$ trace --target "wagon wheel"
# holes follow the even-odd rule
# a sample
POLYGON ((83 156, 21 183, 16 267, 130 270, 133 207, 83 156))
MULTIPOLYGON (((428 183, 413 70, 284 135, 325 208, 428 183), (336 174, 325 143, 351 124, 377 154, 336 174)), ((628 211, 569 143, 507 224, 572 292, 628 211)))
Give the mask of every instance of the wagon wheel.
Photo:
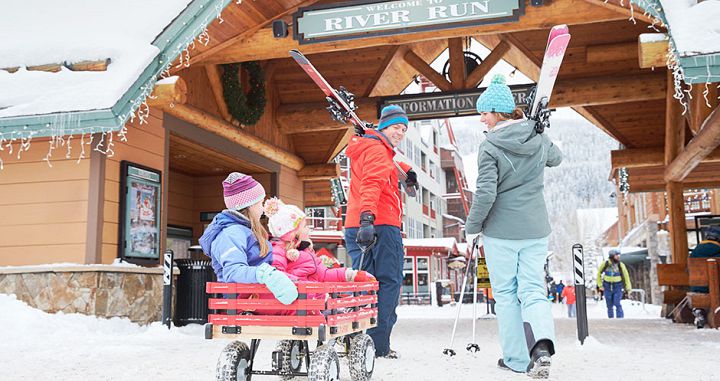
POLYGON ((362 333, 355 336, 351 339, 350 348, 348 355, 350 373, 352 381, 367 381, 371 379, 374 370, 375 356, 375 349, 373 340, 369 335, 362 333))
POLYGON ((216 368, 216 381, 234 381, 249 380, 248 369, 251 356, 249 348, 244 342, 238 341, 233 341, 224 348, 219 357, 216 368))
POLYGON ((332 346, 327 345, 323 345, 318 347, 312 354, 308 374, 308 381, 335 381, 339 380, 340 371, 338 355, 332 346))
POLYGON ((280 351, 282 354, 282 360, 280 370, 282 379, 287 380, 294 377, 288 373, 298 373, 302 367, 304 354, 302 341, 296 340, 283 340, 280 341, 276 350, 280 351))

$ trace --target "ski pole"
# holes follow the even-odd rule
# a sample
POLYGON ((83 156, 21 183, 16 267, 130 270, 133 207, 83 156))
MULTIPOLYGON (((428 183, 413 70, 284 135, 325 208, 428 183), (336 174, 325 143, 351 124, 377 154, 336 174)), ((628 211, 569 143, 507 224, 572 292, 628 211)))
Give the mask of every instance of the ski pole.
POLYGON ((476 238, 473 242, 473 247, 472 251, 475 260, 474 269, 473 305, 473 312, 472 335, 472 342, 466 346, 466 350, 472 352, 478 352, 480 348, 476 341, 477 310, 477 287, 478 281, 477 277, 478 259, 479 255, 478 242, 479 238, 476 238))
POLYGON ((452 349, 454 341, 457 326, 461 311, 462 303, 463 303, 465 287, 466 287, 467 278, 472 261, 472 257, 466 265, 462 286, 461 288, 460 299, 458 304, 456 317, 454 323, 449 347, 443 350, 443 354, 453 356, 457 353, 452 349))

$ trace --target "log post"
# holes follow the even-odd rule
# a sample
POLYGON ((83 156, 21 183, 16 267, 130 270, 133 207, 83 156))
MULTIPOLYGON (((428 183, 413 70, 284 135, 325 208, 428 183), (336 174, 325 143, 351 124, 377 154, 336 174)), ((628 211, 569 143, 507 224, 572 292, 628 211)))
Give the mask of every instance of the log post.
MULTIPOLYGON (((669 217, 669 230, 671 239, 672 255, 672 263, 687 265, 688 250, 682 182, 670 181, 666 179, 666 187, 669 217)), ((674 98, 674 80, 672 72, 668 71, 667 78, 666 113, 665 144, 665 164, 667 168, 683 150, 685 138, 685 120, 682 114, 682 108, 678 100, 674 98)))
POLYGON ((464 55, 463 40, 461 37, 448 39, 449 54, 450 64, 449 71, 452 87, 457 90, 464 89, 465 81, 466 72, 464 55))
POLYGON ((207 113, 190 105, 176 104, 174 107, 162 106, 163 111, 231 141, 240 146, 271 160, 297 171, 301 170, 305 165, 303 159, 296 155, 271 144, 253 135, 247 133, 218 117, 207 113))
POLYGON ((658 247, 658 239, 657 235, 658 231, 657 225, 658 219, 658 215, 654 214, 650 214, 647 219, 646 223, 647 233, 647 244, 648 254, 650 261, 650 269, 649 273, 650 279, 650 303, 659 305, 662 304, 663 293, 658 281, 657 266, 660 262, 658 247))
POLYGON ((708 282, 709 290, 710 308, 707 315, 710 326, 717 329, 720 325, 720 277, 717 259, 707 259, 708 282))

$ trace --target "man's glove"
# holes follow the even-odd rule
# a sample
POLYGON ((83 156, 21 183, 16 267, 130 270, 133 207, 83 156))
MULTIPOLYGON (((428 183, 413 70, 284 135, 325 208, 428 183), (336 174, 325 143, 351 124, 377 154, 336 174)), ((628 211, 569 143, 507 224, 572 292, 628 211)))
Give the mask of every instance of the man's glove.
POLYGON ((482 242, 483 238, 482 233, 473 233, 475 234, 466 233, 466 242, 471 245, 472 245, 476 243, 478 247, 482 246, 482 242), (477 238, 477 244, 475 241, 477 238))
POLYGON ((360 220, 360 227, 358 231, 356 239, 356 242, 364 251, 375 243, 376 237, 374 225, 374 221, 375 217, 370 211, 365 211, 361 213, 360 220))
POLYGON ((622 299, 627 299, 628 297, 629 291, 627 290, 623 290, 622 297, 622 299))
POLYGON ((417 190, 418 188, 418 184, 416 171, 410 170, 407 173, 407 178, 405 181, 406 188, 413 188, 417 190))
POLYGON ((259 283, 264 284, 282 304, 288 305, 297 299, 298 295, 297 287, 287 275, 266 263, 263 263, 256 268, 256 277, 259 283))
POLYGON ((367 282, 376 281, 376 278, 371 274, 365 271, 359 270, 347 269, 345 275, 347 282, 367 282))

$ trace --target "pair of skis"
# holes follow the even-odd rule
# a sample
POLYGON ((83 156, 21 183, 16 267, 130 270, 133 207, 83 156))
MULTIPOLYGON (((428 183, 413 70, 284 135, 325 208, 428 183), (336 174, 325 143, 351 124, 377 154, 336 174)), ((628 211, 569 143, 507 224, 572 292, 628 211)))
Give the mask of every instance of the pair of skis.
POLYGON ((543 133, 545 128, 549 127, 549 118, 551 110, 548 107, 553 88, 563 59, 571 37, 567 25, 562 24, 553 27, 550 32, 537 84, 531 96, 532 100, 529 109, 528 117, 536 122, 536 132, 543 133))
MULTIPOLYGON (((324 93, 329 104, 327 108, 333 119, 344 124, 349 122, 354 126, 355 132, 358 136, 364 135, 365 130, 374 128, 373 124, 361 120, 355 112, 357 108, 354 102, 355 95, 341 86, 337 90, 330 85, 327 81, 302 53, 297 50, 290 50, 290 55, 310 77, 314 82, 324 93)), ((400 165, 397 161, 393 161, 395 165, 401 185, 405 191, 409 196, 414 197, 416 191, 415 187, 406 185, 408 174, 400 165)))

